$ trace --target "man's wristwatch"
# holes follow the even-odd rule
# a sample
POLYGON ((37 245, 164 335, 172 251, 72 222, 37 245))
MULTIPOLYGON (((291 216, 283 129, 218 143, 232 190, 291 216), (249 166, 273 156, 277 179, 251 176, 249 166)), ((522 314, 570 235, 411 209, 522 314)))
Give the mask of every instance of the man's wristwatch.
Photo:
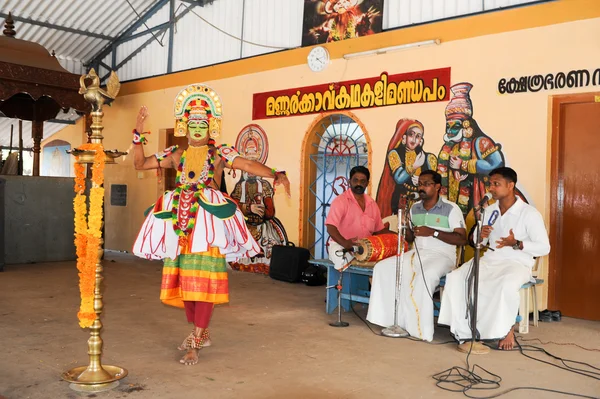
POLYGON ((439 231, 434 231, 433 236, 434 238, 438 238, 439 234, 439 231))
POLYGON ((517 240, 515 244, 511 247, 515 250, 520 250, 521 248, 520 249, 521 243, 521 241, 517 240))

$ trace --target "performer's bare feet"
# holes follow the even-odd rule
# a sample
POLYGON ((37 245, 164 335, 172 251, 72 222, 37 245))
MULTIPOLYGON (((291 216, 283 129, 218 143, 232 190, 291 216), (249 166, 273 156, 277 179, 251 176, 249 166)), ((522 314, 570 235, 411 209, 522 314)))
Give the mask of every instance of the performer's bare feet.
MULTIPOLYGON (((188 339, 189 341, 190 336, 194 336, 194 332, 192 332, 177 348, 178 350, 183 351, 184 351, 189 349, 189 344, 188 339)), ((206 336, 202 344, 202 347, 210 347, 212 344, 209 333, 208 335, 207 333, 206 336)))
POLYGON ((180 361, 180 363, 184 364, 185 365, 194 365, 198 363, 198 355, 199 349, 189 349, 188 351, 180 361))
POLYGON ((514 348, 515 344, 515 338, 514 331, 511 327, 511 329, 507 335, 504 339, 499 340, 498 344, 498 348, 501 350, 511 350, 514 348))
MULTIPOLYGON (((206 339, 202 345, 203 348, 208 347, 210 347, 212 344, 210 339, 206 339)), ((187 350, 187 348, 185 345, 185 340, 182 344, 177 347, 178 350, 183 351, 187 350)))

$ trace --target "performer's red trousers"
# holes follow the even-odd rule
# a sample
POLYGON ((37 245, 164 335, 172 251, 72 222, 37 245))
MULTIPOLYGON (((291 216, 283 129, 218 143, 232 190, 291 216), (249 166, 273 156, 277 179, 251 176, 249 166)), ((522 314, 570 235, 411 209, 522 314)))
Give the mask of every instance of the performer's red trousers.
POLYGON ((188 322, 193 323, 195 327, 204 328, 208 327, 213 310, 214 304, 209 302, 189 301, 183 301, 188 322))

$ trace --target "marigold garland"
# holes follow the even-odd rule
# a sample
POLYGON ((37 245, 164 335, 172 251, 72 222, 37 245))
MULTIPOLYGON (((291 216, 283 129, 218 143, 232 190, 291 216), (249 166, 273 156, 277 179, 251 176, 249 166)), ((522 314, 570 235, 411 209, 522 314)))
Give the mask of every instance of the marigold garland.
POLYGON ((77 258, 77 266, 80 282, 79 282, 81 302, 78 314, 79 323, 82 328, 90 327, 93 323, 97 316, 94 307, 94 295, 96 280, 96 264, 98 260, 98 251, 102 234, 102 220, 104 193, 104 188, 101 187, 104 181, 105 154, 102 144, 85 144, 77 149, 82 150, 91 150, 95 151, 94 161, 92 167, 92 179, 93 185, 90 192, 90 206, 88 215, 86 203, 85 188, 85 166, 76 162, 80 158, 76 156, 75 171, 75 184, 74 188, 76 195, 74 201, 75 242, 77 258))

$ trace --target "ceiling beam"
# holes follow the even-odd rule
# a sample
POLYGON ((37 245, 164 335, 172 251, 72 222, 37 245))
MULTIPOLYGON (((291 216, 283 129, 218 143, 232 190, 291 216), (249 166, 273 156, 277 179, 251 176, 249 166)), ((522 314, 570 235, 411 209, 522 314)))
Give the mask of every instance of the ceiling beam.
POLYGON ((117 44, 125 38, 131 35, 150 18, 157 12, 166 4, 170 1, 168 0, 159 0, 153 6, 149 8, 147 12, 129 26, 126 30, 116 37, 111 40, 104 48, 93 56, 91 58, 87 64, 93 65, 98 62, 103 60, 112 50, 114 44, 117 44))
MULTIPOLYGON (((109 36, 78 29, 63 26, 41 21, 39 21, 27 18, 24 18, 12 15, 12 20, 38 26, 67 32, 101 39, 109 41, 114 40, 114 37, 109 36)), ((0 18, 7 18, 8 14, 0 12, 0 18)))
POLYGON ((189 3, 193 5, 195 5, 203 7, 208 4, 212 4, 215 0, 181 0, 182 2, 189 3))
MULTIPOLYGON (((134 57, 141 51, 155 40, 154 36, 147 40, 136 49, 132 51, 132 52, 113 68, 115 72, 128 62, 134 57)), ((172 20, 167 24, 163 24, 163 28, 158 31, 157 36, 159 36, 167 30, 170 26, 174 26, 179 20, 194 8, 194 4, 189 6, 184 6, 185 9, 181 12, 172 20)), ((110 76, 110 72, 101 78, 101 82, 103 82, 110 76)))

